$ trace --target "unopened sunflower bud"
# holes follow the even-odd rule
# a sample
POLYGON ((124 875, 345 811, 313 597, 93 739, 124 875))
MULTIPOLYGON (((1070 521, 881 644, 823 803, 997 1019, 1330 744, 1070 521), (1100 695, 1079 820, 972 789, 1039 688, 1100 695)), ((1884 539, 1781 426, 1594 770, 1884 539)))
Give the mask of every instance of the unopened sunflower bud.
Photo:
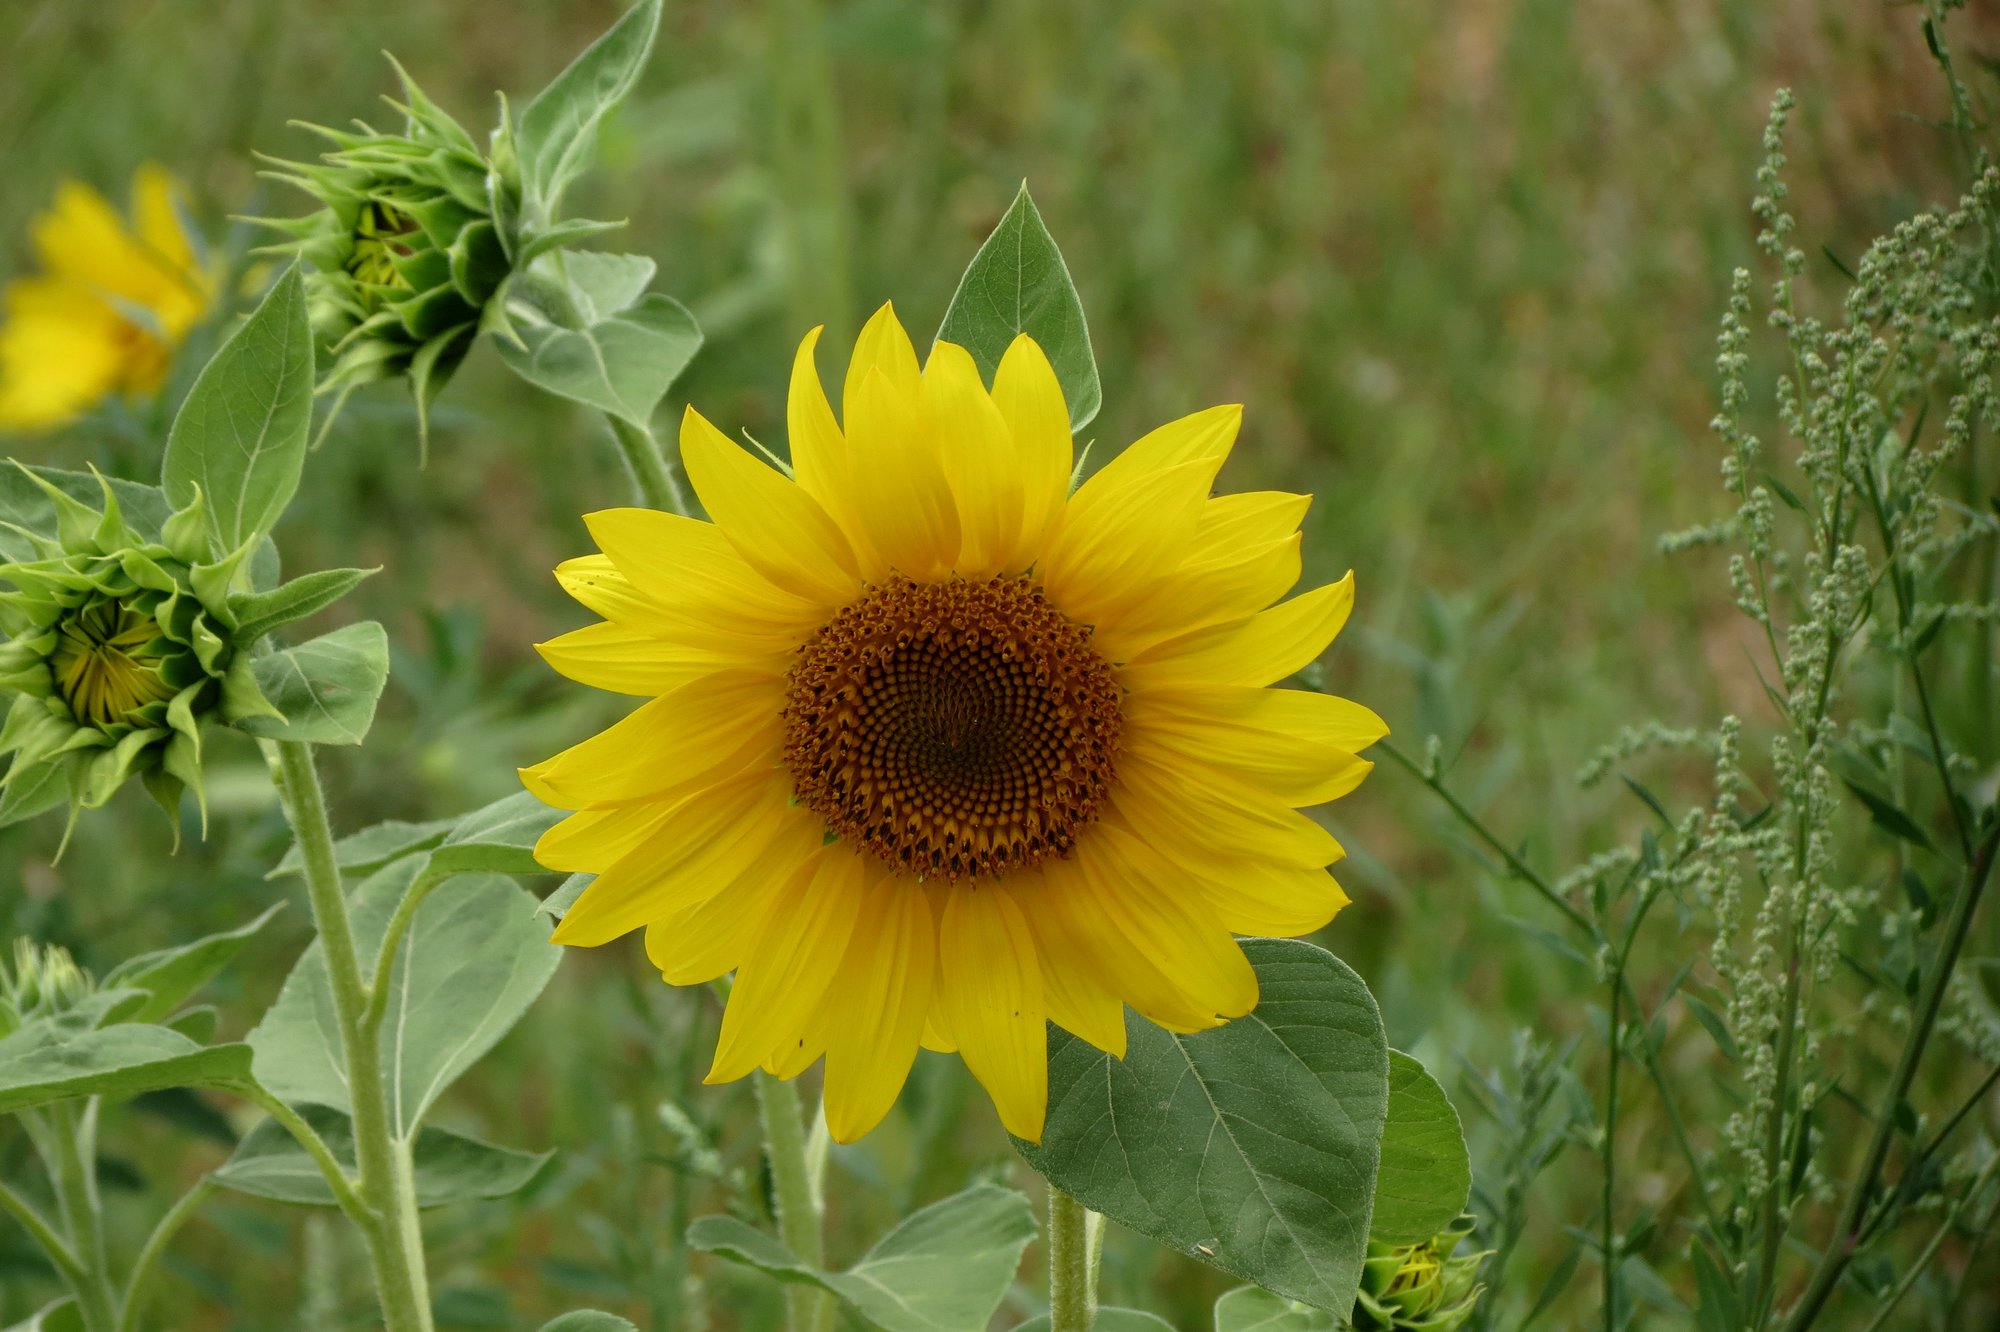
POLYGON ((66 1011, 95 990, 95 981, 74 961, 68 950, 56 945, 42 946, 25 937, 15 939, 11 961, 0 955, 0 1040, 11 1034, 30 1020, 66 1011))
POLYGON ((1483 1288, 1477 1284, 1478 1272, 1487 1252, 1453 1256, 1459 1244, 1471 1231, 1471 1217, 1462 1217, 1436 1236, 1415 1245, 1390 1246, 1370 1240, 1352 1320, 1356 1332, 1452 1332, 1468 1322, 1483 1288))
POLYGON ((250 548, 209 563, 200 497, 166 521, 157 540, 144 538, 126 523, 114 489, 100 478, 105 507, 95 510, 34 472, 22 469, 54 502, 57 521, 54 535, 13 528, 39 558, 0 565, 0 634, 0 694, 14 695, 0 727, 0 757, 12 756, 0 783, 0 806, 12 820, 54 803, 46 794, 66 789, 73 824, 77 811, 102 805, 134 774, 173 817, 185 788, 202 800, 201 731, 205 722, 277 714, 256 684, 247 647, 228 604, 229 587, 250 548))
POLYGON ((316 212, 297 219, 257 219, 293 238, 272 248, 306 260, 308 305, 314 331, 330 352, 318 391, 343 395, 359 384, 397 377, 409 379, 423 423, 430 404, 461 362, 512 269, 511 238, 502 236, 519 210, 521 186, 509 152, 491 159, 459 123, 430 100, 399 65, 405 101, 389 103, 406 118, 401 133, 383 133, 361 123, 353 133, 307 125, 334 146, 315 163, 275 162, 275 177, 300 187, 320 205, 316 212))

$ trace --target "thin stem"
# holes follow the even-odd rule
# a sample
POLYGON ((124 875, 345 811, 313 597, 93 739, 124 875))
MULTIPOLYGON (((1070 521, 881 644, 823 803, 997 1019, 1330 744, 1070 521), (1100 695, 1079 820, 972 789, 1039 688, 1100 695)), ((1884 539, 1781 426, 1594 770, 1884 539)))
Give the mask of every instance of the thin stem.
POLYGON ((1983 1191, 2000 1165, 2000 1154, 1989 1161, 1966 1191, 1955 1200, 1947 1216, 1925 1248, 1907 1270, 1897 1285, 1881 1303, 1876 1315, 1868 1324, 1863 1332, 1876 1332, 1884 1326, 1903 1298, 1927 1268, 1946 1238, 1951 1234, 1966 1206, 1983 1191))
MULTIPOLYGON (((792 1085, 761 1069, 753 1075, 763 1125, 776 1198, 780 1238, 802 1262, 811 1267, 822 1268, 825 1262, 820 1213, 814 1200, 805 1129, 799 1099, 792 1085)), ((812 1332, 830 1312, 831 1296, 810 1287, 796 1284, 788 1288, 788 1325, 793 1332, 812 1332)))
POLYGON ((1050 1276, 1050 1332, 1090 1332, 1095 1313, 1096 1295, 1089 1229, 1089 1212, 1081 1203, 1051 1184, 1048 1193, 1048 1260, 1050 1276))
POLYGON ((57 1195, 70 1246, 79 1274, 73 1285, 79 1312, 87 1332, 112 1332, 116 1324, 116 1302, 106 1265, 100 1201, 96 1183, 95 1126, 99 1100, 89 1097, 80 1116, 71 1105, 58 1105, 53 1112, 58 1167, 55 1176, 57 1195))
POLYGON ((423 1253, 414 1208, 403 1206, 409 1170, 407 1154, 394 1137, 390 1125, 379 1043, 365 1034, 362 1020, 372 997, 363 977, 333 846, 333 837, 310 745, 283 740, 275 744, 278 782, 303 859, 309 897, 324 951, 349 1084, 361 1198, 366 1202, 370 1221, 364 1228, 387 1332, 432 1332, 423 1253))
POLYGON ((607 420, 633 479, 640 502, 646 507, 686 516, 689 511, 684 491, 653 432, 616 416, 606 415, 607 420))
POLYGON ((0 1210, 12 1215, 29 1233, 67 1282, 75 1287, 82 1277, 82 1268, 69 1246, 52 1224, 27 1200, 10 1188, 4 1181, 0 1181, 0 1210))
POLYGON ((211 1176, 203 1176, 157 1223, 136 1260, 127 1283, 123 1305, 118 1321, 118 1332, 137 1332, 144 1300, 143 1291, 158 1258, 184 1223, 193 1215, 215 1186, 211 1176))
POLYGON ((1621 954, 1615 969, 1609 1012, 1609 1061, 1604 1132, 1602 1136, 1602 1226, 1601 1251, 1603 1323, 1606 1332, 1616 1332, 1618 1301, 1616 1242, 1614 1231, 1615 1140, 1617 1123, 1622 1041, 1621 1023, 1624 959, 1621 954))
POLYGON ((373 1225, 375 1219, 367 1204, 355 1190, 352 1180, 321 1137, 308 1122, 289 1106, 258 1085, 246 1084, 234 1089, 263 1109, 293 1137, 321 1171, 340 1209, 358 1227, 365 1231, 373 1225))
POLYGON ((1780 1238, 1781 1187, 1780 1178, 1783 1159, 1783 1133, 1802 980, 1797 927, 1793 927, 1787 966, 1788 974, 1776 1062, 1776 1078, 1766 1131, 1765 1158, 1765 1185, 1755 1326, 1766 1326, 1776 1290, 1776 1268, 1780 1238))
POLYGON ((1943 1000, 1945 990, 1990 873, 2000 836, 2000 824, 1995 825, 1969 864, 1944 937, 1913 1012, 1910 1031, 1878 1113, 1872 1138, 1848 1187, 1840 1218, 1807 1286, 1784 1325, 1788 1332, 1802 1332, 1817 1318, 1858 1249, 1865 1212, 1890 1145, 1897 1107, 1912 1083, 1943 1000))
POLYGON ((426 873, 415 881, 402 898, 385 931, 370 975, 367 1002, 360 1019, 363 1034, 373 1042, 378 1036, 385 1017, 394 966, 417 910, 433 890, 445 881, 446 876, 426 873))

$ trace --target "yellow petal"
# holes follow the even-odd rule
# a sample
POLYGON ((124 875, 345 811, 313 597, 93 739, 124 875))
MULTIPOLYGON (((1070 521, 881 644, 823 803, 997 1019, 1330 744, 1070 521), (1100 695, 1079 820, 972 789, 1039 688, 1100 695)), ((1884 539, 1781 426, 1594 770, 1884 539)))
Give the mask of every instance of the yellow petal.
POLYGON ((1269 606, 1296 583, 1301 571, 1301 537, 1295 533, 1271 543, 1244 549, 1228 561, 1190 565, 1146 581, 1109 616, 1099 622, 1095 646, 1112 661, 1124 662, 1144 654, 1154 645, 1207 629, 1240 626, 1269 606))
POLYGON ((1109 806, 1148 840, 1170 839, 1183 853, 1223 867, 1245 860, 1258 860, 1289 869, 1319 869, 1343 858, 1344 849, 1324 827, 1268 793, 1210 768, 1178 759, 1128 751, 1119 756, 1118 778, 1109 806))
POLYGON ((138 238, 155 252, 170 268, 191 274, 195 271, 196 259, 178 208, 178 185, 170 174, 155 163, 144 163, 134 173, 132 188, 134 220, 138 238))
POLYGON ((806 335, 796 352, 787 398, 787 426, 796 483, 816 500, 840 528, 851 546, 863 577, 873 582, 884 571, 858 518, 851 492, 850 465, 846 443, 824 391, 813 356, 823 328, 815 328, 806 335))
POLYGON ((607 622, 583 627, 534 646, 544 660, 565 677, 592 687, 635 696, 659 696, 723 669, 740 668, 767 675, 774 681, 785 673, 789 652, 765 653, 758 657, 686 647, 666 641, 657 634, 625 624, 607 622))
POLYGON ((1157 579, 1162 553, 1181 550, 1191 537, 1214 472, 1209 462, 1196 461, 1142 474, 1131 485, 1114 490, 1092 490, 1089 482, 1068 504, 1038 568, 1051 601, 1077 622, 1102 626, 1113 620, 1131 597, 1157 579))
POLYGON ((53 278, 18 279, 6 289, 6 321, 0 325, 0 428, 28 431, 52 428, 82 415, 117 389, 124 379, 129 325, 91 290, 53 278))
POLYGON ((1237 934, 1288 937, 1311 934, 1329 923, 1350 900, 1338 883, 1321 867, 1302 868, 1275 862, 1250 849, 1233 857, 1219 854, 1190 810, 1164 826, 1133 819, 1122 809, 1107 812, 1104 819, 1130 832, 1155 854, 1156 885, 1205 901, 1224 928, 1237 934))
POLYGON ((761 760, 776 764, 781 750, 784 686, 767 673, 737 669, 706 675, 644 705, 606 731, 520 772, 524 785, 546 803, 560 808, 579 809, 654 800, 743 770, 761 760))
POLYGON ((829 608, 843 605, 857 594, 857 568, 850 545, 824 509, 798 485, 727 438, 690 406, 684 416, 681 436, 682 456, 690 479, 705 508, 740 554, 778 587, 829 608))
POLYGON ((788 782, 775 782, 767 774, 755 774, 696 793, 674 807, 672 815, 653 836, 599 873, 566 914, 552 937, 554 942, 578 946, 596 946, 700 905, 730 885, 782 838, 796 836, 801 814, 782 803, 788 782))
MULTIPOLYGON (((599 610, 609 618, 631 619, 687 644, 793 647, 826 619, 826 607, 778 588, 743 558, 714 523, 643 509, 627 508, 600 511, 584 516, 587 527, 615 569, 631 583, 632 595, 611 611, 599 610)), ((580 560, 567 562, 562 570, 585 564, 580 560)), ((598 608, 573 588, 571 594, 598 608)))
MULTIPOLYGON (((1128 1048, 1123 1002, 1104 977, 1087 941, 1070 936, 1063 919, 1045 910, 1026 913, 1037 944, 1044 999, 1049 1019, 1097 1048, 1122 1059, 1128 1048)), ((1076 871, 1066 862, 1058 862, 1047 870, 1039 890, 1065 892, 1067 877, 1076 871)))
POLYGON ((648 925, 645 939, 648 956, 667 983, 678 985, 704 984, 738 968, 763 925, 773 899, 821 847, 819 832, 805 820, 791 820, 735 879, 704 901, 648 925))
POLYGON ((856 403, 862 386, 871 371, 878 372, 885 377, 890 390, 896 397, 913 402, 918 394, 920 374, 914 348, 908 335, 895 315, 892 303, 886 303, 873 314, 860 331, 845 377, 843 392, 843 420, 850 438, 853 432, 856 403))
POLYGON ((566 873, 596 873, 610 867, 657 834, 676 815, 685 802, 685 798, 574 812, 545 831, 536 842, 534 853, 539 864, 549 869, 566 873))
POLYGON ((1042 549, 1068 497, 1068 484, 1074 464, 1074 446, 1063 392, 1054 371, 1038 344, 1025 333, 1018 335, 1003 356, 995 375, 991 397, 1013 436, 1023 500, 1020 542, 1008 567, 1031 563, 1042 549))
POLYGON ((1006 888, 996 885, 973 888, 961 885, 950 892, 939 928, 938 1001, 966 1064, 991 1097, 1008 1132, 1028 1141, 1040 1142, 1047 1108, 1047 1041, 1040 971, 1033 936, 1020 907, 1006 888))
POLYGON ((913 1064, 931 1002, 936 963, 937 928, 926 893, 921 886, 881 873, 867 891, 856 928, 826 1006, 829 1017, 824 1111, 835 1141, 854 1142, 878 1124, 898 1097, 913 1064))
POLYGON ((1170 752, 1188 761, 1226 770, 1298 807, 1320 803, 1350 792, 1373 765, 1353 756, 1387 734, 1387 727, 1374 712, 1350 700, 1298 690, 1219 686, 1198 692, 1129 694, 1125 704, 1126 746, 1131 752, 1170 752))
POLYGON ((884 568, 923 582, 948 575, 960 555, 961 529, 955 500, 943 467, 939 443, 927 432, 915 379, 905 391, 878 367, 871 367, 852 390, 845 422, 855 515, 884 568))
POLYGON ((724 1016, 713 1064, 705 1082, 733 1081, 757 1067, 787 1042, 795 1042, 806 1032, 837 971, 855 927, 866 888, 867 869, 858 853, 839 843, 821 848, 778 892, 737 973, 724 1016))
POLYGON ((983 386, 976 363, 964 348, 940 341, 933 349, 920 381, 923 413, 954 498, 961 532, 961 548, 953 569, 966 579, 983 579, 1002 572, 1019 572, 1030 560, 1015 561, 1020 554, 1023 519, 1023 479, 1012 433, 983 386))
POLYGON ((1211 482, 1232 448, 1240 428, 1243 407, 1233 404, 1209 408, 1158 427, 1127 447, 1084 483, 1077 493, 1079 499, 1092 489, 1105 494, 1129 490, 1150 473, 1197 462, 1208 463, 1211 482))
POLYGON ((1121 669, 1120 679, 1132 690, 1234 685, 1265 686, 1288 677, 1318 658, 1334 640, 1350 614, 1355 596, 1352 572, 1339 582, 1320 587, 1257 614, 1246 623, 1202 630, 1148 648, 1121 669))

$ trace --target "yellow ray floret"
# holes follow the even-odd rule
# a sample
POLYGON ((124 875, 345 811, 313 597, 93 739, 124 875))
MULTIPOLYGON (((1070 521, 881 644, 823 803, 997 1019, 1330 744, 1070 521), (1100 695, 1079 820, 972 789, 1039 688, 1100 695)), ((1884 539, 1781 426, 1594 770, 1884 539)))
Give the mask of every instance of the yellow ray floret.
POLYGON ((588 517, 601 553, 565 562, 558 579, 602 620, 540 646, 553 667, 586 685, 651 699, 609 730, 522 772, 529 790, 570 814, 537 847, 547 866, 596 875, 560 924, 558 942, 596 945, 644 927, 648 956, 671 984, 735 976, 709 1080, 733 1080, 759 1067, 789 1078, 824 1058, 827 1120, 839 1141, 858 1139, 889 1112, 921 1046, 958 1053, 989 1092, 1009 1131, 1039 1141, 1047 1108, 1046 1021, 1122 1057, 1126 1008, 1175 1031, 1205 1030, 1253 1009, 1258 983, 1235 935, 1311 933, 1348 902, 1327 870, 1343 850, 1303 809, 1352 792, 1373 765, 1359 756, 1388 729, 1372 711, 1346 699, 1274 685, 1319 658, 1352 610, 1353 577, 1280 601, 1297 581, 1304 496, 1210 494, 1240 427, 1239 407, 1214 407, 1151 431, 1070 494, 1073 451, 1063 394, 1044 352, 1025 334, 1006 351, 988 388, 965 349, 939 342, 924 365, 887 305, 861 332, 835 415, 814 365, 817 329, 798 348, 787 403, 793 474, 768 466, 690 409, 681 431, 685 466, 710 522, 626 508, 588 517))

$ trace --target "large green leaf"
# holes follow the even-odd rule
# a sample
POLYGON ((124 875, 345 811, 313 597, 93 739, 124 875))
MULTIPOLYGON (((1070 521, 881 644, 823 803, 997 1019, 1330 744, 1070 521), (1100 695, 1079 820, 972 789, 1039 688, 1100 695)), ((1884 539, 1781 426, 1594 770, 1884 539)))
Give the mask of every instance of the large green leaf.
POLYGON ((257 685, 283 717, 251 716, 236 722, 237 728, 262 738, 342 745, 360 744, 367 734, 388 675, 389 661, 386 634, 380 624, 370 621, 347 626, 290 649, 257 657, 253 666, 257 685))
MULTIPOLYGON (((1175 1332, 1171 1324, 1158 1316, 1144 1311, 1113 1306, 1101 1306, 1096 1309, 1091 1332, 1175 1332)), ((1051 1322, 1049 1315, 1041 1314, 1017 1325, 1012 1332, 1050 1332, 1051 1322)))
POLYGON ((657 293, 646 295, 627 309, 575 330, 551 323, 522 321, 515 326, 521 344, 495 338, 494 344, 504 362, 530 384, 645 428, 664 394, 700 348, 703 336, 690 313, 672 298, 657 293))
POLYGON ((0 1042, 0 1113, 73 1098, 94 1095, 128 1096, 169 1087, 230 1084, 247 1081, 251 1070, 251 1050, 243 1044, 202 1047, 179 1032, 160 1026, 130 1023, 77 1032, 56 1021, 40 1020, 25 1025, 0 1042))
POLYGON ((248 642, 305 617, 333 603, 379 569, 331 569, 308 574, 267 591, 230 597, 229 608, 237 620, 236 641, 248 642))
POLYGON ((1294 1299, 1344 1314, 1352 1306, 1365 1253, 1388 1091, 1387 1048, 1377 1006, 1360 978, 1330 953, 1300 941, 1259 939, 1242 944, 1259 977, 1262 998, 1252 1015, 1195 1035, 1174 1035, 1128 1013, 1128 1054, 1122 1062, 1051 1026, 1049 1116, 1041 1144, 1015 1143, 1027 1161, 1065 1192, 1130 1229, 1294 1299))
POLYGON ((1390 1245, 1417 1244, 1431 1238, 1462 1214, 1470 1189, 1469 1159, 1459 1119, 1442 1088, 1418 1060, 1400 1051, 1390 1050, 1388 1117, 1383 1134, 1370 1231, 1371 1239, 1390 1245))
POLYGON ((533 857, 533 847, 543 833, 567 814, 551 808, 523 790, 461 817, 441 844, 427 858, 428 873, 437 876, 475 872, 514 874, 535 874, 547 872, 533 857))
POLYGON ((732 1217, 714 1216, 697 1219, 687 1237, 692 1247, 759 1269, 784 1281, 810 1284, 832 1292, 870 1324, 890 1332, 982 1332, 1010 1287, 1024 1248, 1037 1232, 1032 1210, 1022 1194, 982 1184, 915 1212, 880 1240, 848 1272, 828 1273, 806 1265, 778 1240, 732 1217))
POLYGON ((522 112, 514 138, 527 196, 529 220, 539 227, 550 222, 562 192, 588 166, 600 125, 630 92, 651 49, 660 20, 661 0, 642 0, 534 98, 522 112))
POLYGON ((141 955, 116 966, 103 978, 105 987, 128 987, 146 992, 147 999, 124 1019, 144 1023, 164 1021, 234 958, 282 906, 282 902, 272 906, 239 929, 209 936, 191 943, 141 955))
MULTIPOLYGON (((391 1094, 394 1132, 408 1138, 442 1091, 514 1025, 550 979, 563 951, 547 942, 547 930, 535 917, 536 898, 511 880, 490 874, 461 877, 433 892, 416 911, 388 983, 387 1015, 381 1035, 382 1059, 391 1094)), ((323 1105, 352 1112, 322 947, 317 941, 302 955, 272 1008, 247 1039, 256 1052, 256 1073, 263 1086, 285 1101, 323 1105)), ((421 857, 396 861, 358 885, 351 898, 355 940, 365 958, 375 954, 391 916, 425 865, 421 857)))
POLYGON ((539 1332, 637 1332, 635 1325, 625 1318, 595 1310, 581 1310, 564 1314, 543 1325, 539 1332))
POLYGON ((184 508, 200 492, 218 555, 236 549, 252 538, 270 532, 297 490, 309 436, 314 375, 313 347, 301 274, 294 265, 199 374, 172 425, 163 462, 163 489, 171 505, 184 508))
POLYGON ((1328 1311, 1301 1305, 1257 1287, 1242 1287, 1226 1293, 1217 1300, 1214 1311, 1214 1332, 1336 1332, 1347 1325, 1344 1319, 1337 1319, 1328 1311))
MULTIPOLYGON (((402 857, 436 847, 457 825, 458 820, 442 819, 417 823, 395 820, 373 825, 337 840, 334 849, 336 863, 345 874, 360 875, 369 874, 402 857)), ((303 872, 303 856, 295 844, 266 876, 272 879, 303 872)))
POLYGON ((966 269, 936 337, 966 347, 990 383, 1002 356, 1018 335, 1025 332, 1037 342, 1053 366, 1065 396, 1073 432, 1080 430, 1096 416, 1101 403, 1101 388, 1081 301, 1059 250, 1031 200, 1025 181, 1014 201, 966 269))
MULTIPOLYGON (((421 1128, 412 1147, 417 1205, 430 1208, 468 1200, 509 1196, 527 1185, 554 1153, 527 1153, 496 1147, 437 1127, 421 1128)), ((217 1182, 236 1191, 297 1205, 334 1207, 335 1199, 316 1163, 276 1120, 265 1119, 244 1138, 231 1158, 212 1173, 217 1182)), ((356 1160, 351 1121, 346 1114, 323 1106, 305 1106, 300 1112, 341 1164, 353 1174, 356 1160)))

